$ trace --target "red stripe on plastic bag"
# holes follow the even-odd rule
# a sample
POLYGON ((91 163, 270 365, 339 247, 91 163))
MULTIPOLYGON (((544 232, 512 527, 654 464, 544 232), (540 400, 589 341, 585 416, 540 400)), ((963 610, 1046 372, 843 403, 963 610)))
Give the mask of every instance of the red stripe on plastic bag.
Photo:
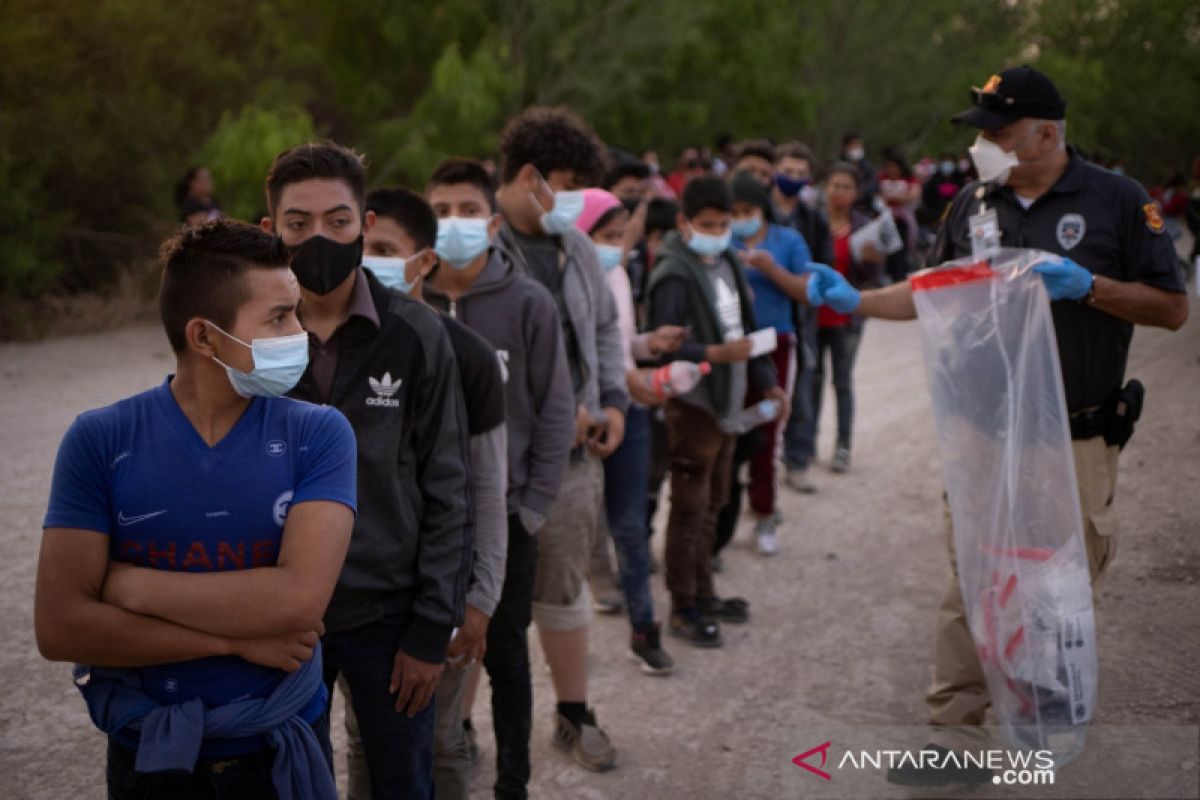
POLYGON ((914 291, 925 291, 995 278, 996 274, 986 260, 962 266, 937 268, 922 271, 910 276, 910 282, 914 291))

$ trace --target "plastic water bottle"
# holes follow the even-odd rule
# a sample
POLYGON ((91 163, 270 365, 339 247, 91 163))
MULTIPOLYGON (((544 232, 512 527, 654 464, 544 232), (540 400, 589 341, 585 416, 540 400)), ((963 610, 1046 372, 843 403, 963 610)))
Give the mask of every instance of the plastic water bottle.
POLYGON ((727 433, 741 435, 760 425, 773 421, 778 417, 781 409, 781 404, 773 400, 763 400, 755 404, 743 409, 731 417, 722 426, 727 433))
POLYGON ((703 377, 711 372, 711 365, 707 362, 694 363, 683 361, 676 361, 661 367, 644 377, 645 385, 660 398, 665 399, 685 394, 695 388, 703 377))

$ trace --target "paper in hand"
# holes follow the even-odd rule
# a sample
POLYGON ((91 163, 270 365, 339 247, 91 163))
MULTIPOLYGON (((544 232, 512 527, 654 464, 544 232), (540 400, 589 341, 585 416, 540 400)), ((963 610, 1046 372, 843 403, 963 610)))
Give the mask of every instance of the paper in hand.
POLYGON ((752 343, 751 359, 752 358, 774 352, 778 347, 777 333, 775 327, 770 327, 752 332, 749 336, 752 343))
POLYGON ((850 245, 854 260, 862 260, 862 250, 865 245, 870 244, 882 255, 888 256, 902 249, 904 244, 890 210, 884 212, 864 226, 850 235, 850 245))

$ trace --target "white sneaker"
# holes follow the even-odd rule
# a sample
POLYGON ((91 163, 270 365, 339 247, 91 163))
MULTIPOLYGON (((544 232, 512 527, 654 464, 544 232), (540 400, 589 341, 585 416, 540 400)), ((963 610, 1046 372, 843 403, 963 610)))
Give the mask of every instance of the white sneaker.
POLYGON ((794 491, 806 494, 811 494, 816 492, 817 488, 809 476, 807 469, 788 469, 786 474, 785 481, 786 485, 794 491))
POLYGON ((765 556, 775 556, 778 552, 778 543, 775 519, 771 517, 759 520, 756 524, 755 529, 757 541, 757 548, 760 555, 765 556))

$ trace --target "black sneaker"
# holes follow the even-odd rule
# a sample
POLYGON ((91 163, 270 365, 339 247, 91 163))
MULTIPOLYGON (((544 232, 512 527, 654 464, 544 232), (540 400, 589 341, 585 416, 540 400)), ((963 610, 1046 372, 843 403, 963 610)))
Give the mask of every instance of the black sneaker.
POLYGON ((719 623, 706 618, 695 608, 686 608, 672 614, 669 627, 671 633, 697 647, 706 648, 714 648, 723 646, 719 623))
POLYGON ((748 603, 744 598, 736 597, 725 598, 713 597, 703 597, 698 599, 698 608, 701 614, 713 620, 737 624, 746 623, 749 619, 749 608, 748 603))
MULTIPOLYGON (((915 787, 931 787, 955 784, 965 784, 980 785, 993 783, 993 772, 986 768, 978 766, 972 763, 959 766, 951 764, 938 768, 927 767, 923 768, 914 764, 908 764, 897 767, 889 768, 885 779, 891 784, 915 787)), ((944 762, 946 756, 950 751, 946 748, 930 743, 921 749, 940 753, 938 761, 944 762)))
POLYGON ((670 655, 661 647, 660 628, 659 624, 654 624, 641 631, 635 630, 631 635, 630 655, 640 666, 644 673, 654 676, 667 676, 673 671, 674 664, 670 655))

